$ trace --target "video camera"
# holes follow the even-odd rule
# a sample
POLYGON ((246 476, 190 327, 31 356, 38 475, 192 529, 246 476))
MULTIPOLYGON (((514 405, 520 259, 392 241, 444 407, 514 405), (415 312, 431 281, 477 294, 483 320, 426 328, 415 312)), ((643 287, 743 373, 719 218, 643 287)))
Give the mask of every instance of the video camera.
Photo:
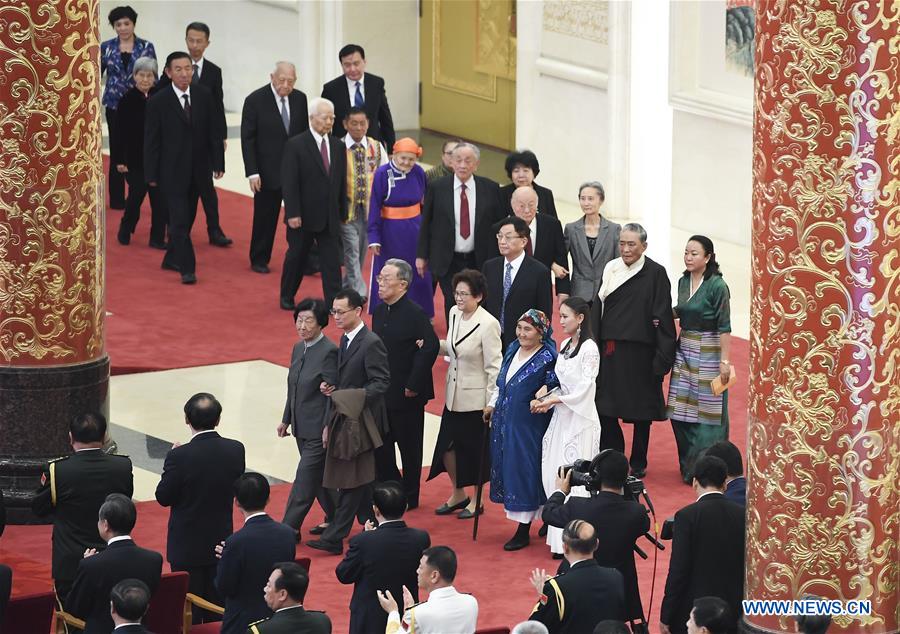
MULTIPOLYGON (((594 492, 599 491, 601 486, 599 475, 596 470, 596 458, 592 460, 578 459, 569 465, 562 465, 559 470, 562 475, 571 470, 570 482, 572 486, 583 486, 589 491, 594 492)), ((628 500, 639 501, 639 497, 646 491, 643 481, 629 474, 624 487, 624 498, 628 500)))

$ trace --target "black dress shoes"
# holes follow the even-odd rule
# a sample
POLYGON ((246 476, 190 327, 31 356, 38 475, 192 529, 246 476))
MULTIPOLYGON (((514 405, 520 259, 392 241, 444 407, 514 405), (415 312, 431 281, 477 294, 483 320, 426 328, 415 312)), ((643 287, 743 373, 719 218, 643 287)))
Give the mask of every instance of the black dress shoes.
POLYGON ((465 509, 469 504, 471 500, 468 497, 463 500, 453 505, 449 505, 445 503, 436 509, 435 510, 435 515, 447 515, 451 514, 456 511, 461 509, 465 509))
POLYGON ((281 309, 293 311, 295 307, 293 300, 281 297, 280 300, 280 305, 281 309))
POLYGON ((631 468, 631 475, 639 479, 646 477, 646 468, 631 468))
POLYGON ((262 274, 266 274, 270 273, 270 269, 267 265, 253 264, 250 269, 254 272, 262 274))
POLYGON ((166 250, 167 244, 163 241, 157 241, 151 239, 148 244, 152 248, 160 250, 166 250))
POLYGON ((117 240, 120 244, 125 245, 129 245, 130 243, 131 232, 125 225, 120 225, 117 235, 117 240))
POLYGON ((210 244, 220 247, 226 247, 232 244, 233 240, 227 237, 220 229, 209 234, 209 238, 210 244))
POLYGON ((336 545, 322 540, 314 540, 307 543, 308 547, 334 555, 341 555, 343 551, 340 544, 336 545))
POLYGON ((327 524, 320 524, 307 531, 312 535, 322 535, 327 528, 327 524))
POLYGON ((170 263, 165 260, 161 263, 161 268, 165 270, 176 271, 176 272, 180 271, 180 267, 174 264, 170 263))
POLYGON ((189 285, 196 284, 197 278, 194 273, 184 273, 181 277, 181 283, 189 285))

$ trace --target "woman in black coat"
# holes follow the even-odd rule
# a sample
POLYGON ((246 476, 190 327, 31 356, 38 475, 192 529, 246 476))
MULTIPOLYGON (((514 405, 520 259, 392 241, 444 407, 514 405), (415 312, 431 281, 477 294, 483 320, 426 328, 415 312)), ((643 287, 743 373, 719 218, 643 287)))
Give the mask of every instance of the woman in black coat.
POLYGON ((118 243, 128 245, 140 216, 140 209, 145 197, 149 192, 151 211, 151 224, 149 246, 165 250, 165 237, 168 218, 163 199, 156 186, 148 186, 144 181, 143 159, 144 141, 144 124, 146 103, 157 77, 157 63, 153 58, 143 57, 135 60, 133 73, 136 86, 125 93, 119 102, 115 119, 116 133, 111 136, 110 159, 118 172, 124 174, 128 184, 128 193, 125 209, 117 235, 118 243))
POLYGON ((529 149, 510 153, 507 157, 505 163, 505 169, 512 182, 500 188, 501 196, 501 204, 505 204, 504 210, 508 215, 512 215, 511 204, 512 193, 519 187, 526 186, 532 187, 538 195, 538 211, 556 218, 558 217, 552 191, 537 184, 534 180, 540 172, 537 156, 529 149))

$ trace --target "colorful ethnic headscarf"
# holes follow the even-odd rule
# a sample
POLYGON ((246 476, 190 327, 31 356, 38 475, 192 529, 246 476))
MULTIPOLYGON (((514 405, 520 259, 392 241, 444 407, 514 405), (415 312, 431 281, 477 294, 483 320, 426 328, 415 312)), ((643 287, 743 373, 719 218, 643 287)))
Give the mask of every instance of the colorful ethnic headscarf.
POLYGON ((516 321, 524 321, 534 327, 541 333, 543 342, 547 343, 552 340, 552 327, 550 322, 545 313, 537 309, 529 309, 516 321))

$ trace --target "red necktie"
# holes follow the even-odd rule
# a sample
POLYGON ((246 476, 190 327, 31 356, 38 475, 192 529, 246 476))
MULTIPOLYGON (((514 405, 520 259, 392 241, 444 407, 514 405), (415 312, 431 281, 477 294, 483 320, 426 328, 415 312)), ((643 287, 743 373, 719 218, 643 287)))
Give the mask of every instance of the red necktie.
POLYGON ((526 252, 528 256, 533 256, 532 242, 531 237, 529 237, 526 243, 526 252))
POLYGON ((323 137, 321 142, 320 151, 323 164, 326 174, 330 174, 330 167, 325 137, 323 137))
POLYGON ((466 191, 466 185, 461 183, 460 202, 460 234, 463 239, 468 239, 470 235, 470 227, 469 206, 466 191))

